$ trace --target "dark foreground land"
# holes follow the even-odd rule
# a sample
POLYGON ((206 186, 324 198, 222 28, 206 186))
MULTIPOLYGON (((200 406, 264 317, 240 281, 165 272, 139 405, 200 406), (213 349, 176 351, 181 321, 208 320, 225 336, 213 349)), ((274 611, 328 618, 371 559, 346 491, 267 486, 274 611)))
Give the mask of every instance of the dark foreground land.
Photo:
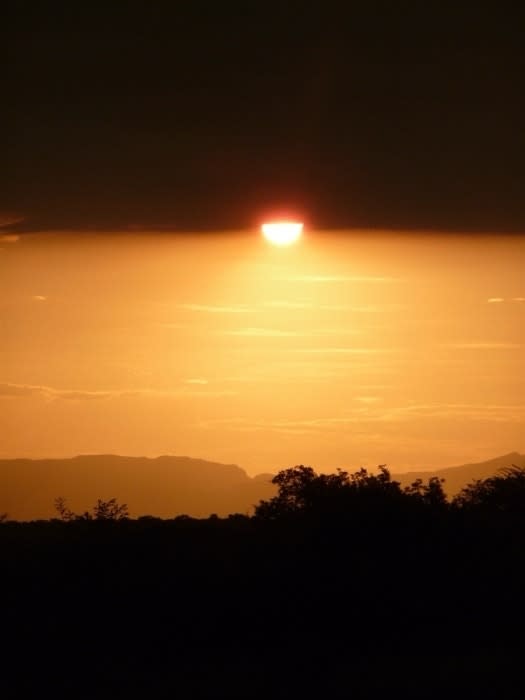
POLYGON ((449 504, 437 480, 403 489, 387 473, 319 476, 307 468, 296 468, 277 475, 278 496, 259 506, 254 517, 150 519, 127 520, 124 510, 100 508, 78 517, 61 505, 61 519, 26 523, 4 522, 0 526, 3 643, 1 684, 3 697, 135 698, 252 697, 383 697, 397 689, 411 696, 513 697, 522 690, 522 662, 525 643, 525 472, 519 468, 471 486, 449 504))

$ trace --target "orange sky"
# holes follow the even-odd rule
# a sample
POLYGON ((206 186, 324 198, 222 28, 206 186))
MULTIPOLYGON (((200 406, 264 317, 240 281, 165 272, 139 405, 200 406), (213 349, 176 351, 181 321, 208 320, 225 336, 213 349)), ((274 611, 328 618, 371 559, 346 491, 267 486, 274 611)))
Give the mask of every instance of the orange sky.
POLYGON ((38 234, 0 237, 0 408, 3 431, 0 457, 68 456, 80 453, 115 453, 133 455, 180 454, 239 464, 252 473, 306 463, 321 469, 387 464, 394 469, 435 467, 480 460, 514 450, 524 450, 525 398, 525 237, 307 232, 299 243, 288 248, 272 247, 254 230, 248 233, 186 236, 165 234, 105 235, 38 234))

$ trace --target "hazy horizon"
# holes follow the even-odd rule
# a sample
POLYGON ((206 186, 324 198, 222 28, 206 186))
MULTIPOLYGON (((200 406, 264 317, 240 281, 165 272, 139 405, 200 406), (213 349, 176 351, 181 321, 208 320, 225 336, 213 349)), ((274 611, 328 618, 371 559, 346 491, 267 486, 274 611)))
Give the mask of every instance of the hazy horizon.
POLYGON ((307 230, 301 242, 286 249, 269 245, 254 231, 201 236, 160 234, 40 234, 3 237, 0 254, 3 333, 0 411, 6 429, 0 457, 58 457, 86 453, 141 455, 175 454, 239 464, 251 474, 305 462, 324 469, 388 463, 392 469, 432 468, 477 461, 523 449, 525 362, 524 286, 525 238, 517 236, 462 236, 356 231, 332 233, 307 230))

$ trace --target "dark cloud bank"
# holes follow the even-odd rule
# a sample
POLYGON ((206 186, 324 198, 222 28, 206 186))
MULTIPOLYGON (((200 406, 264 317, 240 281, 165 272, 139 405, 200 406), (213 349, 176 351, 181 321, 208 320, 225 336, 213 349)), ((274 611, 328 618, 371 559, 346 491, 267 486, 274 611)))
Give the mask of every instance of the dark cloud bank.
POLYGON ((522 80, 524 56, 520 16, 501 5, 487 10, 467 4, 448 9, 447 3, 347 3, 344 10, 317 3, 192 3, 103 5, 96 2, 48 7, 31 0, 7 10, 7 67, 4 94, 3 159, 0 210, 19 212, 27 218, 11 227, 20 232, 51 228, 92 229, 141 227, 201 230, 245 228, 274 207, 304 212, 315 226, 524 232, 525 228, 524 107, 522 80))

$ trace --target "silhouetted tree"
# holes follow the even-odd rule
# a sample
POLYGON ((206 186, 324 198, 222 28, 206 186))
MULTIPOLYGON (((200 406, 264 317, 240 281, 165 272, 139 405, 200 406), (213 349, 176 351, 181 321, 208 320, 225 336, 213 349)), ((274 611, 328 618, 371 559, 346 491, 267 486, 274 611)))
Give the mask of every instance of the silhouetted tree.
POLYGON ((127 504, 119 504, 116 498, 112 498, 111 500, 105 501, 98 499, 96 504, 93 509, 93 519, 98 520, 108 520, 115 521, 129 518, 129 513, 127 504))
POLYGON ((404 493, 419 500, 423 504, 430 507, 443 509, 449 504, 443 486, 446 480, 438 477, 430 477, 426 485, 420 477, 410 485, 404 488, 404 493))
POLYGON ((300 465, 295 467, 280 471, 271 481, 278 486, 278 494, 268 501, 262 501, 256 506, 255 513, 256 517, 271 519, 292 515, 302 512, 310 512, 328 500, 334 501, 338 492, 348 483, 348 474, 340 470, 335 474, 318 474, 309 466, 300 465))
POLYGON ((57 497, 54 502, 54 506, 58 513, 61 520, 68 522, 82 520, 115 521, 129 518, 128 508, 127 504, 118 504, 116 497, 106 501, 99 499, 91 511, 86 511, 80 515, 73 512, 67 505, 66 499, 62 497, 57 497))
POLYGON ((271 519, 303 513, 331 516, 358 509, 362 510, 368 506, 398 502, 408 495, 403 493, 398 482, 392 480, 389 472, 385 465, 380 465, 378 474, 371 474, 364 468, 352 474, 339 469, 334 474, 318 474, 310 467, 301 465, 279 472, 271 481, 278 486, 278 495, 267 501, 261 501, 255 510, 256 517, 271 519))
POLYGON ((54 502, 54 506, 61 520, 68 522, 73 520, 78 517, 74 512, 70 510, 64 497, 57 497, 54 502))
POLYGON ((261 501, 255 509, 255 517, 267 519, 275 519, 305 514, 329 518, 360 513, 410 512, 410 504, 433 509, 444 509, 447 505, 447 499, 442 486, 444 480, 432 476, 426 484, 420 479, 402 489, 399 482, 393 480, 386 465, 379 465, 377 473, 373 474, 363 468, 353 473, 340 470, 331 474, 317 474, 311 467, 300 465, 280 472, 271 480, 278 488, 278 494, 268 501, 261 501))
POLYGON ((502 469, 497 475, 487 479, 474 481, 461 490, 453 500, 453 505, 459 508, 469 510, 475 509, 503 513, 519 514, 525 516, 525 469, 515 465, 502 469))

